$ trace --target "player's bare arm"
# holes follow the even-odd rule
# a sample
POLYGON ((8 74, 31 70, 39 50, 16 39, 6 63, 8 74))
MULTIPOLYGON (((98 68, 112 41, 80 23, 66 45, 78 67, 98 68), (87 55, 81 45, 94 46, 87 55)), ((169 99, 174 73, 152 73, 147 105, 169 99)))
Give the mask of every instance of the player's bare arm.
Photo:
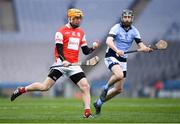
POLYGON ((120 56, 124 55, 124 52, 120 50, 118 50, 118 49, 115 45, 113 39, 114 41, 114 38, 109 36, 110 37, 107 37, 106 43, 108 46, 109 47, 116 52, 118 56, 120 56))
POLYGON ((141 48, 138 49, 139 52, 149 52, 153 50, 154 49, 150 49, 152 48, 146 46, 143 42, 141 42, 137 45, 141 48))

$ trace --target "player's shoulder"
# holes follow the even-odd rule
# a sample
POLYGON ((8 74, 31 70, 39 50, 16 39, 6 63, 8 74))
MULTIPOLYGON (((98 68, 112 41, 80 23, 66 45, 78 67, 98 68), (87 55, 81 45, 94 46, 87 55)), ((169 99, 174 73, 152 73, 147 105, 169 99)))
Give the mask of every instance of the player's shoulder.
POLYGON ((67 28, 65 25, 63 26, 58 28, 57 32, 64 32, 67 28))
POLYGON ((131 27, 133 30, 137 30, 137 28, 133 25, 131 25, 131 27))
POLYGON ((113 28, 120 28, 121 27, 120 23, 117 23, 113 25, 113 28))
POLYGON ((120 23, 116 23, 118 24, 114 24, 111 29, 111 31, 118 31, 119 30, 121 26, 120 23))
POLYGON ((78 27, 76 30, 79 32, 84 33, 84 30, 82 28, 78 27))
POLYGON ((137 28, 133 25, 131 25, 132 30, 135 32, 139 32, 137 28))
POLYGON ((81 34, 81 36, 84 36, 85 34, 84 30, 81 28, 79 27, 74 30, 72 31, 74 31, 78 34, 81 34))

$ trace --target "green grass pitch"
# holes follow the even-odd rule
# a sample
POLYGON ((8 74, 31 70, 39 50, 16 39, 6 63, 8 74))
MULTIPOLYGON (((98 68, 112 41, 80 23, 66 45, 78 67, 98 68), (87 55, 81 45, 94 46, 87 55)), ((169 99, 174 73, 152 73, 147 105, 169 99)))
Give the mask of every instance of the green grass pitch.
MULTIPOLYGON (((120 122, 127 123, 139 122, 137 123, 144 122, 152 123, 155 122, 160 122, 164 123, 167 122, 172 123, 170 122, 176 123, 180 122, 180 99, 142 99, 120 98, 116 98, 106 103, 103 107, 101 116, 95 118, 87 119, 82 118, 83 109, 83 105, 81 100, 73 99, 69 99, 57 98, 53 99, 49 98, 28 98, 20 97, 13 102, 8 99, 0 99, 0 122, 7 123, 64 123, 70 123, 68 122, 75 123, 115 123, 120 122)), ((94 114, 94 109, 92 106, 92 110, 94 114)))

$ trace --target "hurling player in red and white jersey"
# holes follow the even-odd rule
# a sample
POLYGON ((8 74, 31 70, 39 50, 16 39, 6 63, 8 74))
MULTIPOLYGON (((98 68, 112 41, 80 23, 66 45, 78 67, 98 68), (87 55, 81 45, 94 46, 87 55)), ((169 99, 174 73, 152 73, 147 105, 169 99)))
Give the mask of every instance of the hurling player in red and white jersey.
POLYGON ((86 118, 92 117, 90 107, 90 87, 87 80, 85 75, 81 67, 79 66, 68 66, 72 63, 74 63, 78 62, 80 48, 81 48, 84 54, 87 55, 93 52, 100 45, 96 45, 91 48, 88 47, 86 41, 85 35, 82 29, 80 28, 79 28, 83 15, 82 11, 78 9, 72 8, 74 9, 70 9, 67 11, 68 23, 57 31, 55 35, 55 63, 52 65, 63 65, 63 67, 55 67, 51 69, 47 77, 43 83, 37 82, 35 82, 25 87, 21 87, 16 89, 13 93, 11 97, 11 101, 13 101, 20 95, 27 92, 32 91, 45 91, 49 90, 62 75, 66 75, 68 77, 79 87, 82 92, 82 97, 84 104, 84 112, 83 117, 86 118))

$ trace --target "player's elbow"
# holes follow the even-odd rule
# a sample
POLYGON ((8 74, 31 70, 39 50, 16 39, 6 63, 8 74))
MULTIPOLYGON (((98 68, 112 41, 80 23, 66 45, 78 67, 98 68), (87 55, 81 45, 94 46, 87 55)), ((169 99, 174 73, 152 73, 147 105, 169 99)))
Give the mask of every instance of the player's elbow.
POLYGON ((107 38, 106 43, 109 47, 110 42, 107 38))

